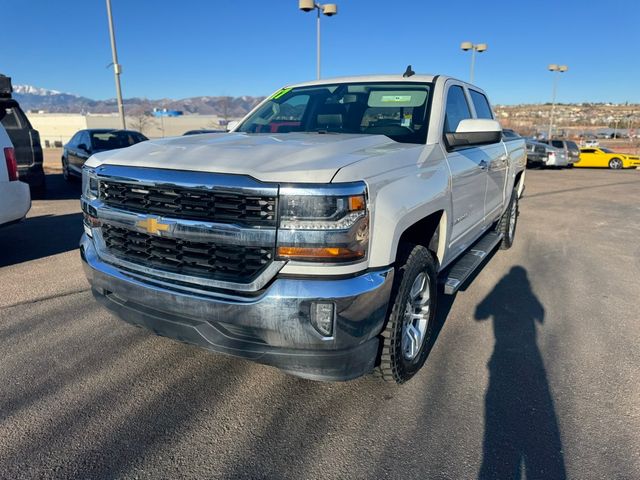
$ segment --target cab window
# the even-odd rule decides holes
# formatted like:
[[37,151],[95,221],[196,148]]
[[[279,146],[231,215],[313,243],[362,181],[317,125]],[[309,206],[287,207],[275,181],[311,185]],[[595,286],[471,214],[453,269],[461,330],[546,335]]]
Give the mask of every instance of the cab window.
[[479,92],[474,90],[470,90],[470,95],[476,111],[476,116],[480,119],[493,119],[493,114],[488,102],[486,96]]
[[445,114],[445,122],[444,133],[455,133],[456,130],[460,121],[471,118],[471,114],[463,88],[460,86],[455,85],[450,87],[448,91]]

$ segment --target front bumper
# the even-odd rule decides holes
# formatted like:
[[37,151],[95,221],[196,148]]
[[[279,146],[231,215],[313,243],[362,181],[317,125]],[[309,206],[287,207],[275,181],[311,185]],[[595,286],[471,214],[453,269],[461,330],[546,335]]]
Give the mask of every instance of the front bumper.
[[[124,271],[100,259],[91,239],[84,234],[80,247],[86,273],[96,299],[130,323],[148,328],[158,334],[213,351],[244,358],[280,368],[298,376],[319,380],[349,380],[370,372],[374,368],[379,346],[379,334],[385,321],[393,277],[393,268],[368,272],[355,277],[334,279],[290,278],[278,277],[256,294],[240,296],[219,291],[196,291],[184,289],[180,285],[157,281],[132,272]],[[313,326],[310,319],[311,304],[316,301],[331,302],[335,305],[333,336],[324,338]]]

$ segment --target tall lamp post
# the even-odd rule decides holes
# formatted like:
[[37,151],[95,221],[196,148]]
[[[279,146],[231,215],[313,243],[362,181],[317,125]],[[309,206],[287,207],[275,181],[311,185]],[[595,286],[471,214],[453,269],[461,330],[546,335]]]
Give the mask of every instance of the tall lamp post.
[[299,9],[305,12],[316,10],[317,14],[316,27],[317,54],[316,65],[316,69],[317,79],[320,79],[321,75],[321,51],[320,28],[320,21],[321,13],[329,17],[336,15],[338,12],[337,4],[324,4],[316,3],[315,0],[299,0]]
[[487,50],[488,47],[486,43],[474,44],[471,42],[462,42],[460,47],[463,51],[467,51],[472,50],[470,73],[470,82],[472,83],[474,79],[474,75],[475,57],[476,52],[481,53]]
[[[552,106],[550,116],[548,134],[547,140],[551,140],[552,137],[553,121],[557,89],[557,84],[559,75],[554,75],[553,87],[552,94]],[[565,65],[550,64],[547,69],[553,73],[559,74],[566,72],[569,68]]]
[[114,70],[116,89],[116,97],[119,115],[120,117],[122,130],[126,129],[124,110],[121,90],[120,75],[122,70],[121,66],[118,62],[116,44],[111,7],[111,0],[106,0],[106,4],[108,17],[109,29],[112,54],[112,63]]

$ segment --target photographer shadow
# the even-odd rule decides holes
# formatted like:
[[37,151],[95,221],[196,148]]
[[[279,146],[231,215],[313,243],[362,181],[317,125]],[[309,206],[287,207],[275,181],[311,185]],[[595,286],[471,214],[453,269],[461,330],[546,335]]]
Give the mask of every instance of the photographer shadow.
[[483,444],[483,459],[479,479],[565,479],[566,474],[559,428],[542,357],[537,344],[536,323],[543,324],[545,311],[543,306],[532,291],[526,270],[517,265],[500,281],[489,295],[477,306],[475,317],[477,321],[492,319],[495,339],[494,351],[488,364],[489,374],[489,383],[485,398],[485,428]]

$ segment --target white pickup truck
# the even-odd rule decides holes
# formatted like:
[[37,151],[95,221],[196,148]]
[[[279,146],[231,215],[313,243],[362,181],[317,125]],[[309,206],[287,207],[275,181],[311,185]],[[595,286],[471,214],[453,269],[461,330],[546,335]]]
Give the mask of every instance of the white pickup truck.
[[518,198],[524,187],[526,155],[524,139],[502,140],[502,132],[483,91],[464,82],[443,76],[403,75],[340,78],[287,86],[267,98],[226,134],[209,134],[149,141],[125,149],[95,154],[84,165],[82,205],[85,231],[81,241],[81,253],[94,296],[128,322],[151,329],[155,333],[212,350],[275,366],[298,376],[324,380],[348,380],[376,370],[383,379],[402,384],[423,366],[430,348],[438,291],[453,295],[494,247],[509,248],[513,242],[518,212]]
[[18,168],[14,148],[6,131],[2,125],[0,125],[0,227],[22,220],[28,212],[31,206],[31,200],[29,186],[25,183],[19,181]]

